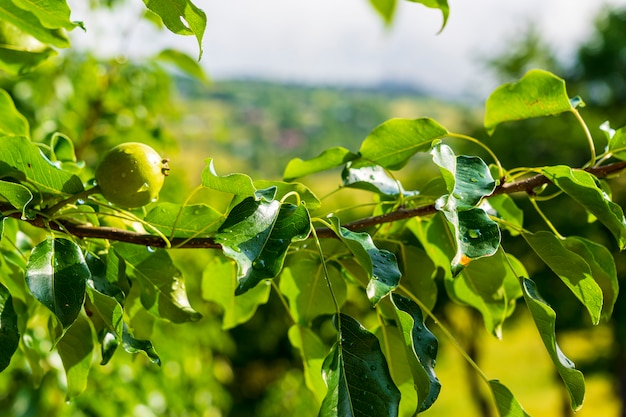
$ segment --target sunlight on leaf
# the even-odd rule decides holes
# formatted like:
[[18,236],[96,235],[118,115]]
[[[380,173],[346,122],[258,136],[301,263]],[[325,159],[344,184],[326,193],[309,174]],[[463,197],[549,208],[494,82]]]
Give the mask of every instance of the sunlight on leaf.
[[490,380],[489,385],[494,397],[497,409],[500,417],[530,417],[515,398],[507,387],[502,384],[497,380]]
[[527,119],[537,117],[555,115],[565,112],[572,111],[573,107],[567,94],[564,80],[544,70],[531,70],[522,77],[518,82],[505,84],[496,89],[487,99],[484,122],[484,126],[489,134],[493,134],[497,126],[503,122]]
[[93,351],[94,347],[93,340],[93,330],[90,321],[82,315],[79,315],[72,326],[67,330],[56,346],[64,367],[67,379],[67,399],[73,398],[79,395],[86,389],[88,381],[88,376],[93,360]]
[[5,90],[0,89],[0,114],[3,114],[0,118],[0,134],[3,134],[13,136],[24,136],[28,137],[30,134],[30,130],[28,121],[16,108],[12,98]]
[[47,238],[33,249],[29,259],[26,271],[26,281],[29,288],[37,300],[53,312],[65,329],[69,327],[76,319],[83,306],[87,280],[92,276],[85,260],[81,248],[72,241],[61,238]]
[[357,159],[359,155],[353,153],[343,147],[333,147],[324,151],[319,155],[311,159],[305,160],[298,158],[290,160],[285,169],[283,175],[284,180],[288,182],[298,178],[328,170],[345,164],[350,161]]

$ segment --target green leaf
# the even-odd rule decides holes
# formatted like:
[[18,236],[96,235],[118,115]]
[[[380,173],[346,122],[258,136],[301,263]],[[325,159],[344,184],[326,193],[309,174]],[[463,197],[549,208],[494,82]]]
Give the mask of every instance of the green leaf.
[[130,330],[126,324],[124,324],[123,329],[123,335],[122,340],[124,349],[129,353],[135,353],[144,352],[150,360],[153,363],[159,366],[161,365],[161,361],[159,356],[153,346],[151,342],[147,340],[143,340],[135,339],[131,333]]
[[65,330],[76,320],[82,307],[85,296],[86,284],[91,275],[80,247],[73,242],[63,238],[47,238],[32,250],[26,269],[26,282],[34,297],[56,315]]
[[206,84],[209,80],[202,66],[188,55],[178,50],[172,49],[164,49],[156,57],[157,60],[175,65],[179,69],[191,76],[201,81]]
[[36,16],[44,27],[52,29],[63,28],[67,30],[71,30],[77,26],[82,25],[79,23],[70,21],[70,9],[65,0],[10,0],[18,7],[28,11]]
[[201,204],[184,206],[172,203],[159,203],[147,214],[144,220],[159,230],[167,236],[176,237],[190,237],[207,236],[217,231],[224,218],[224,216],[208,205]]
[[[0,20],[4,20],[9,22],[27,34],[31,35],[40,41],[59,48],[68,48],[70,44],[64,32],[57,27],[46,27],[37,16],[45,14],[45,11],[38,10],[36,16],[32,11],[18,7],[14,1],[3,1],[0,5]],[[56,8],[63,6],[56,4],[51,7]],[[36,4],[45,4],[39,2]]]
[[[57,55],[57,52],[51,48],[46,48],[39,52],[16,49],[13,46],[7,47],[0,45],[0,69],[12,75],[22,75],[32,70],[37,66],[51,57]],[[6,134],[7,132],[0,132]]]
[[67,398],[68,400],[81,394],[87,387],[87,381],[93,360],[93,330],[89,321],[85,316],[79,315],[73,325],[63,335],[56,347],[62,362],[67,380]]
[[2,116],[0,119],[0,134],[3,134],[11,136],[29,136],[30,133],[29,124],[27,120],[16,108],[11,96],[4,90],[0,88],[0,113]]
[[576,170],[566,166],[556,166],[552,167],[544,167],[542,171],[544,175],[569,196],[597,218],[615,237],[621,250],[626,249],[626,220],[622,209],[619,205],[612,202],[607,194],[603,191],[596,178],[591,174],[582,170]]
[[22,211],[22,217],[26,218],[26,206],[33,200],[33,195],[29,189],[22,185],[17,183],[0,180],[0,197],[2,197],[17,209]]
[[433,120],[428,118],[416,119],[407,119],[395,118],[387,121],[375,128],[362,142],[360,150],[361,157],[385,168],[394,170],[402,168],[415,153],[427,151],[434,140],[445,137],[448,133],[446,129]]
[[445,217],[453,227],[457,251],[451,265],[453,275],[457,274],[473,260],[493,255],[498,249],[500,245],[501,234],[497,223],[490,219],[487,213],[482,208],[474,208],[472,209],[458,212],[454,211],[444,211]]
[[46,158],[43,155],[37,146],[24,137],[4,136],[0,138],[0,177],[15,176],[19,176],[20,172],[36,190],[43,193],[57,194],[60,192],[68,194],[75,194],[84,191],[83,184],[79,177],[68,172],[57,168]]
[[370,2],[374,8],[380,15],[383,19],[387,25],[390,25],[393,19],[394,13],[396,8],[397,0],[370,0]]
[[340,339],[333,346],[323,365],[323,376],[328,388],[327,396],[323,399],[319,417],[372,416],[382,417],[386,416],[393,417],[397,416],[400,399],[400,394],[391,377],[377,338],[363,327],[355,319],[343,314],[334,317],[334,323],[339,332]]
[[487,165],[479,157],[463,156],[456,156],[449,146],[439,143],[431,151],[434,163],[440,167],[440,170],[446,184],[449,194],[436,201],[438,210],[467,210],[472,208],[479,204],[482,198],[492,193],[496,186],[496,182],[493,178]]
[[504,122],[527,119],[537,117],[555,115],[574,110],[568,96],[564,80],[546,71],[540,70],[531,70],[522,77],[518,82],[505,84],[497,88],[487,99],[484,123],[485,128],[489,134],[493,133],[498,125]]
[[447,0],[407,0],[409,1],[418,3],[422,4],[427,7],[441,10],[443,17],[443,21],[442,26],[440,30],[441,32],[445,28],[449,15],[449,6]]
[[[506,319],[514,312],[516,305],[516,300],[522,296],[517,277],[527,275],[523,265],[516,259],[510,255],[505,255],[502,250],[498,250],[493,256],[482,258],[470,263],[457,278],[445,280],[446,289],[451,298],[458,303],[468,305],[479,311],[483,318],[485,327],[489,333],[500,339],[502,338],[502,326]],[[511,271],[509,264],[515,267],[515,271]]]
[[281,270],[287,250],[292,242],[306,239],[310,232],[310,219],[308,211],[303,204],[298,206],[288,203],[281,203],[275,200],[269,201],[263,199],[258,201],[253,198],[249,197],[233,208],[214,239],[222,245],[224,254],[237,262],[238,268],[238,286],[235,294],[242,294],[253,287],[263,279],[276,277]]
[[593,278],[602,290],[603,298],[602,312],[601,315],[604,319],[609,320],[612,314],[619,290],[619,286],[616,269],[615,261],[610,251],[604,246],[581,237],[568,237],[563,242],[564,246],[570,251],[575,253],[582,257],[589,266]]
[[514,397],[508,388],[502,384],[497,380],[490,380],[489,385],[494,397],[497,409],[500,417],[530,417],[524,410],[517,400]]
[[87,386],[88,376],[93,359],[93,351],[94,347],[93,338],[93,330],[89,321],[84,315],[79,315],[72,326],[66,331],[56,346],[58,353],[61,358],[66,375],[67,383],[67,399],[73,398],[81,394]]
[[198,61],[202,56],[202,41],[207,22],[206,14],[189,0],[143,0],[147,8],[161,18],[165,26],[173,33],[183,35],[194,35],[197,39],[199,50],[199,54]]
[[208,262],[203,272],[202,281],[202,296],[205,300],[214,302],[221,306],[223,311],[222,326],[223,329],[230,329],[248,321],[255,313],[259,306],[267,303],[271,290],[271,286],[269,282],[262,282],[253,288],[243,294],[236,296],[235,292],[238,285],[237,278],[237,272],[235,263],[221,257],[212,257]]
[[105,294],[95,289],[93,285],[87,285],[87,294],[92,304],[95,309],[95,313],[101,318],[105,325],[107,330],[119,339],[122,337],[123,317],[123,309],[119,302],[113,297]]
[[407,223],[409,230],[416,236],[429,258],[434,264],[438,268],[442,270],[444,274],[444,279],[452,279],[451,262],[456,252],[456,247],[454,246],[455,238],[443,214],[438,214],[429,219],[417,217]]
[[311,321],[317,317],[326,314],[336,313],[335,300],[340,307],[345,302],[347,294],[347,287],[345,281],[333,264],[328,264],[327,268],[331,285],[333,290],[333,295],[331,295],[324,274],[324,267],[318,256],[305,253],[297,253],[287,258],[285,267],[280,276],[279,288],[289,301],[289,309],[295,322],[305,326],[310,325]]
[[397,288],[401,275],[395,255],[387,250],[380,250],[374,244],[370,235],[364,232],[356,233],[340,226],[339,219],[334,217],[330,219],[333,229],[337,235],[355,257],[366,272],[370,279],[366,289],[367,295],[372,305],[376,305],[381,299]]
[[191,307],[186,293],[184,280],[180,270],[176,268],[166,250],[149,248],[130,244],[118,243],[113,246],[115,251],[126,263],[126,273],[139,285],[141,290],[140,297],[142,306],[156,317],[163,318],[175,323],[200,320],[201,315]]
[[585,389],[584,376],[579,370],[575,369],[575,364],[568,358],[564,354],[560,349],[556,340],[555,328],[556,314],[552,308],[545,302],[538,292],[535,284],[531,279],[523,278],[522,285],[525,300],[531,314],[539,332],[542,340],[559,374],[564,382],[570,396],[572,409],[577,412],[582,406],[585,393]]
[[279,181],[259,180],[254,182],[255,188],[259,190],[274,188],[277,190],[274,199],[281,200],[288,194],[296,193],[305,204],[308,209],[312,210],[320,207],[321,203],[317,196],[306,186],[300,183],[290,183]]
[[340,166],[350,161],[357,159],[359,156],[342,147],[334,147],[326,150],[316,157],[308,160],[304,160],[297,158],[290,160],[285,169],[283,175],[284,181],[291,181],[298,178],[324,171]]
[[77,162],[74,145],[72,140],[67,136],[57,132],[52,135],[50,142],[50,147],[52,151],[52,161],[73,162]]
[[342,177],[344,186],[352,188],[360,189],[377,193],[385,197],[394,197],[403,196],[408,197],[417,195],[420,192],[414,191],[405,191],[401,183],[397,180],[389,176],[385,169],[377,165],[371,166],[352,167],[349,163],[342,173]]
[[609,135],[608,146],[608,150],[617,158],[621,160],[626,160],[626,127],[622,127],[614,131],[611,128],[611,134]]
[[106,330],[106,328],[102,328],[98,335],[98,341],[101,346],[101,360],[100,365],[106,365],[111,360],[113,356],[120,344],[120,339],[112,332]]
[[566,285],[587,309],[594,325],[599,322],[603,304],[603,291],[593,277],[589,265],[581,256],[567,248],[563,241],[550,232],[541,231],[536,233],[523,233],[522,235],[532,249],[544,262]]
[[[504,194],[500,194],[487,199],[489,200],[482,202],[489,205],[485,207],[481,206],[491,214],[505,221],[500,226],[508,230],[513,237],[519,235],[520,231],[523,227],[523,218],[524,212],[516,204],[511,196]],[[496,211],[492,214],[488,208],[488,207]]]
[[13,355],[18,348],[20,336],[18,328],[18,318],[13,305],[13,300],[11,295],[6,287],[0,283],[0,372],[7,368]]
[[252,179],[247,175],[238,173],[230,174],[223,176],[218,176],[215,171],[212,158],[209,158],[204,161],[207,165],[201,174],[202,186],[215,190],[236,195],[249,196],[254,196],[257,190],[253,184]]
[[[433,262],[422,249],[412,246],[403,245],[401,250],[396,253],[398,257],[399,265],[402,275],[401,283],[402,289],[418,299],[427,309],[432,310],[436,304],[438,291],[437,283],[435,280],[438,271]],[[449,259],[446,264],[449,268]]]
[[441,389],[441,385],[434,371],[438,346],[438,340],[425,325],[422,312],[419,306],[408,298],[395,293],[390,297],[395,307],[399,325],[405,345],[406,355],[413,377],[416,391],[419,399],[416,414],[430,408],[437,398]]
[[326,387],[322,375],[322,366],[328,350],[320,339],[311,329],[297,325],[293,325],[288,331],[288,335],[291,345],[299,351],[303,361],[305,382],[308,389],[313,393],[320,404],[323,400],[326,394]]

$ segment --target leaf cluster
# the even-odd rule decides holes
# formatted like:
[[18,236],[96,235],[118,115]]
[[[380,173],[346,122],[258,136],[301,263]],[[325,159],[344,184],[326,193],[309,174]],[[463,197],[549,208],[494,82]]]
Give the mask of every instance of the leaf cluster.
[[[18,349],[29,359],[30,366],[41,376],[44,353],[25,342],[25,336],[39,323],[45,323],[49,340],[59,354],[67,379],[67,397],[75,397],[84,391],[97,350],[101,365],[109,362],[119,347],[130,353],[143,353],[157,366],[162,361],[151,341],[137,336],[145,315],[177,324],[201,320],[201,314],[191,304],[182,272],[172,259],[171,252],[184,247],[214,251],[202,275],[202,298],[223,307],[223,328],[231,328],[248,321],[274,290],[290,320],[289,339],[302,358],[306,383],[318,402],[320,416],[389,415],[416,415],[435,405],[442,383],[435,372],[439,342],[436,333],[455,338],[434,313],[440,280],[449,299],[480,312],[486,331],[498,338],[503,337],[503,326],[522,300],[532,316],[543,344],[567,390],[574,411],[582,407],[585,391],[583,375],[556,343],[556,312],[542,297],[523,263],[501,243],[503,232],[523,240],[580,302],[594,325],[610,319],[619,289],[614,258],[606,247],[582,236],[562,236],[541,209],[541,203],[562,193],[588,213],[590,219],[609,230],[620,250],[626,248],[626,220],[622,208],[613,201],[605,178],[624,169],[624,129],[605,128],[608,149],[599,154],[579,110],[583,100],[569,97],[563,80],[545,71],[531,70],[518,81],[498,87],[486,101],[484,128],[489,134],[506,122],[571,113],[588,141],[589,159],[584,166],[503,167],[495,154],[478,139],[451,131],[431,118],[391,119],[375,127],[356,150],[335,146],[308,160],[294,159],[285,167],[282,180],[255,180],[243,173],[218,174],[212,159],[207,157],[198,188],[181,204],[161,202],[133,212],[107,203],[98,193],[71,137],[55,132],[46,144],[32,140],[29,123],[6,91],[0,89],[0,253],[0,371],[7,368]],[[34,4],[13,0],[0,13],[19,10],[18,28],[55,47],[66,47],[56,31],[73,29],[64,6],[38,15]],[[372,197],[365,218],[343,221],[353,207],[331,207],[311,188],[295,180],[340,168],[338,193],[360,190]],[[207,17],[188,0],[170,2],[151,0],[144,3],[173,32],[195,36],[200,44]],[[466,355],[490,392],[500,416],[527,416],[509,388],[487,375]],[[397,178],[418,153],[431,160],[438,173],[424,188],[409,189]],[[545,221],[545,230],[531,231],[524,228],[524,214],[510,194],[520,192]],[[465,140],[490,156],[490,165],[476,155],[457,155],[447,139]],[[199,192],[227,194],[230,201],[224,211],[193,198]],[[422,1],[424,5],[440,9],[447,20],[447,2]],[[373,2],[387,16],[395,3]],[[331,335],[320,330],[319,322],[332,323]],[[23,66],[2,68],[18,73],[27,67]],[[439,331],[428,329],[435,322]]]

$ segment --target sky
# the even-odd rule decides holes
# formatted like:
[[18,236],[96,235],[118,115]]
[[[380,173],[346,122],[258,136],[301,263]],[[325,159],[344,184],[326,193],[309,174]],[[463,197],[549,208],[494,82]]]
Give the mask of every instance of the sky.
[[[567,60],[581,41],[589,37],[596,14],[606,4],[626,6],[625,0],[449,0],[450,15],[446,28],[439,34],[442,22],[441,12],[416,3],[400,0],[393,24],[388,28],[366,0],[194,0],[195,4],[206,12],[208,21],[203,44],[204,52],[201,64],[213,79],[256,78],[309,84],[369,86],[387,82],[411,85],[443,97],[479,97],[487,94],[498,84],[485,70],[484,60],[505,50],[507,44],[531,22],[541,30],[547,42],[557,50],[560,58]],[[136,27],[137,17],[143,4],[136,2],[125,14],[116,11],[109,15],[92,15],[79,4],[85,0],[69,0],[73,12],[72,18],[85,21],[87,32],[74,31],[73,42],[81,47],[95,46],[103,54],[127,53],[137,55],[153,53],[164,47],[177,47],[197,57],[198,47],[193,38],[176,36],[169,33],[153,33],[151,28]]]

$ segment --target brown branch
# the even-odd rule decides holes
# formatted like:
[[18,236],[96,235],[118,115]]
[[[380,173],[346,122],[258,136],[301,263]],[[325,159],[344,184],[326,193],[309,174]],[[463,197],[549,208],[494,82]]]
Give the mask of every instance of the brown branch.
[[[37,217],[25,221],[34,226],[68,233],[79,238],[91,238],[106,239],[145,246],[158,247],[167,247],[166,242],[158,236],[109,227],[83,225],[63,220],[58,220],[54,222],[48,222],[41,217]],[[344,224],[343,227],[353,231],[357,231],[387,223],[432,214],[436,212],[434,204],[406,209],[401,209],[385,214],[365,218]],[[548,178],[540,173],[531,177],[508,183],[504,183],[498,186],[491,195],[508,194],[519,192],[532,193],[535,188],[551,182]],[[222,246],[212,238],[202,237],[194,238],[175,238],[171,240],[172,247],[183,248],[213,248],[218,249]],[[602,166],[585,169],[600,179],[618,173],[626,168],[626,160]],[[332,230],[325,228],[320,228],[315,230],[319,238],[331,238],[336,236]],[[8,205],[0,203],[0,213],[14,209]],[[13,213],[8,217],[20,218],[20,213]]]

